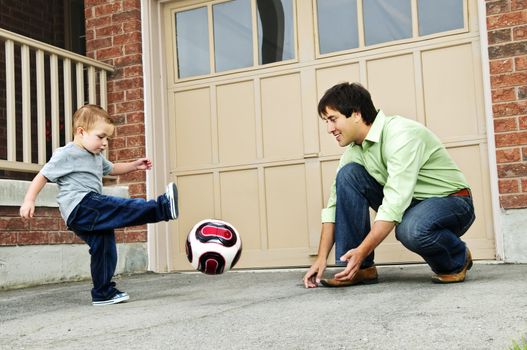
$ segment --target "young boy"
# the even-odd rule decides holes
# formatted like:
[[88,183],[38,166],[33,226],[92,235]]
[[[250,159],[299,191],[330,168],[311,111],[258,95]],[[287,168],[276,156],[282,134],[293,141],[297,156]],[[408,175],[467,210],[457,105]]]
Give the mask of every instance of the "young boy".
[[73,118],[74,140],[54,152],[51,158],[36,176],[29,187],[20,210],[20,217],[25,218],[32,218],[35,210],[35,199],[48,180],[57,183],[59,190],[57,198],[61,214],[68,227],[89,245],[91,258],[91,274],[93,283],[92,298],[92,305],[107,305],[128,301],[129,295],[116,289],[112,280],[117,262],[117,254],[114,229],[176,219],[178,215],[177,189],[174,183],[168,184],[166,193],[153,200],[148,201],[138,198],[121,198],[102,195],[102,179],[104,175],[121,175],[137,170],[149,170],[152,166],[151,161],[145,157],[131,162],[113,164],[101,154],[108,147],[108,139],[114,132],[115,127],[107,112],[96,105],[85,105],[75,112]]

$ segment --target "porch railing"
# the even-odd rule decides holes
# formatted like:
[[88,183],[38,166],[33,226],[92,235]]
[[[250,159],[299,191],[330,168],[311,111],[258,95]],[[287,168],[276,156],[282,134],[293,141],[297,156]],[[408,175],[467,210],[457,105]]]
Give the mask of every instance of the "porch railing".
[[107,74],[113,72],[113,67],[89,58],[5,30],[0,28],[0,52],[3,44],[5,67],[3,73],[0,64],[0,84],[5,78],[5,93],[0,95],[0,171],[38,172],[54,150],[72,139],[72,115],[76,109],[87,103],[98,104],[107,109]]

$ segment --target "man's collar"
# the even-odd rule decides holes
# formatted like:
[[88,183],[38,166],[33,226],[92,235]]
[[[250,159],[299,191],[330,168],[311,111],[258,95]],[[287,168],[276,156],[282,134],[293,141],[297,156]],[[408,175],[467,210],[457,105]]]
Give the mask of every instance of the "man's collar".
[[368,133],[365,138],[365,141],[376,143],[380,141],[381,136],[385,121],[385,116],[381,109],[379,110],[373,123],[372,124],[370,129]]

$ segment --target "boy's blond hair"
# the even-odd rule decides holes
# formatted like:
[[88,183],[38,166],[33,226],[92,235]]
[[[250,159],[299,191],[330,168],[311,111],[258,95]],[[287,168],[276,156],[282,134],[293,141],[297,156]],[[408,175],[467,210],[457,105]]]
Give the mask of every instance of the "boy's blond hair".
[[77,128],[82,127],[84,130],[89,131],[92,129],[95,123],[101,120],[113,126],[114,126],[113,120],[109,116],[108,112],[99,106],[92,104],[86,104],[78,109],[73,116],[73,133],[76,133]]

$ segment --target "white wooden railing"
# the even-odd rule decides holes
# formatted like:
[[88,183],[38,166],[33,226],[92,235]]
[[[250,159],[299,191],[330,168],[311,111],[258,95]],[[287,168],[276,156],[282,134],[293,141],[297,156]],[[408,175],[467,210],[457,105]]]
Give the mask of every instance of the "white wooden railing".
[[[26,172],[38,172],[53,150],[61,146],[61,137],[63,144],[72,140],[72,115],[76,109],[87,103],[97,104],[107,109],[107,74],[113,72],[113,67],[89,58],[5,30],[0,28],[0,45],[4,44],[5,58],[5,107],[5,119],[0,122],[5,124],[6,140],[0,140],[4,145],[4,156],[0,158],[0,170],[6,170]],[[46,136],[46,121],[51,121]],[[31,96],[32,86],[37,96]],[[61,106],[63,115],[59,117]],[[17,135],[23,139],[17,141]]]

